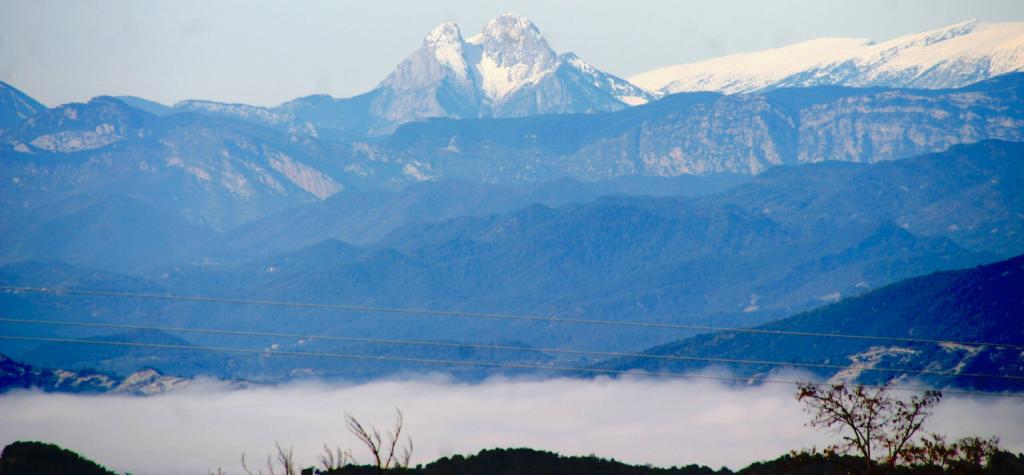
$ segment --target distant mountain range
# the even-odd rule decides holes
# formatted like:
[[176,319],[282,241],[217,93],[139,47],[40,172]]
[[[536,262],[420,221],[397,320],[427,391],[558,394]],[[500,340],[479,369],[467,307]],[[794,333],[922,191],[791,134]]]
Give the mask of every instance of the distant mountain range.
[[[970,387],[991,390],[1023,389],[1024,385],[1024,298],[1020,291],[1024,286],[1024,255],[1011,259],[970,269],[940,272],[895,283],[853,298],[754,328],[758,330],[847,334],[919,339],[954,340],[979,344],[937,344],[933,343],[725,332],[702,335],[656,347],[643,352],[648,355],[779,361],[793,363],[827,364],[855,367],[849,370],[817,368],[799,368],[837,381],[879,383],[888,380],[923,381],[938,387]],[[597,366],[606,369],[688,372],[716,365],[708,362],[639,358],[620,358]],[[780,368],[763,365],[728,365],[729,372],[742,377],[763,376]],[[964,376],[970,373],[1015,376],[1017,380]],[[951,373],[947,375],[901,373],[900,369]]]
[[[670,178],[640,177],[625,177],[597,182],[585,182],[569,179],[514,186],[481,184],[459,181],[428,181],[414,183],[395,191],[342,192],[322,201],[287,209],[267,216],[224,233],[215,253],[225,262],[264,257],[313,245],[327,239],[335,239],[354,244],[370,244],[378,241],[396,229],[410,224],[435,222],[460,217],[479,217],[510,212],[529,205],[540,204],[552,207],[587,202],[609,195],[681,196],[690,197],[719,192],[750,180],[751,176],[722,174],[712,177],[683,176]],[[212,255],[215,249],[205,249],[203,255]]]
[[[553,51],[536,26],[527,19],[507,13],[487,23],[480,34],[465,38],[457,24],[445,22],[427,34],[420,48],[408,56],[375,89],[351,98],[335,98],[322,94],[298,98],[270,108],[191,99],[167,106],[136,97],[120,97],[128,104],[156,115],[192,112],[245,121],[291,133],[338,141],[355,141],[388,134],[402,124],[433,118],[504,118],[548,114],[608,112],[643,104],[672,93],[706,91],[730,94],[760,92],[785,87],[836,86],[941,89],[958,88],[1005,74],[1024,70],[1024,23],[984,23],[974,20],[878,43],[858,38],[822,38],[770,50],[732,55],[693,63],[666,67],[631,77],[628,81],[592,66],[573,54]],[[0,120],[0,130],[11,126],[42,107],[30,99],[21,106],[23,112]]]
[[[621,357],[590,365],[577,360],[583,367],[599,370],[698,373],[716,368],[742,380],[770,377],[786,370],[798,370],[832,382],[876,384],[892,381],[943,388],[966,388],[995,391],[1024,389],[1024,299],[1017,290],[1024,286],[1024,255],[971,269],[938,272],[897,282],[842,301],[752,328],[754,332],[771,332],[851,335],[855,338],[725,331],[696,336],[642,351],[643,356]],[[105,373],[36,368],[0,355],[0,392],[31,388],[56,392],[153,395],[189,385],[190,379],[163,375],[154,369],[127,370],[144,361],[165,365],[181,373],[180,352],[111,348],[44,345],[25,355],[29,358],[80,366],[83,361],[129,372],[122,378]],[[535,351],[528,359],[504,356],[468,348],[423,353],[421,349],[404,349],[394,356],[458,359],[499,363],[503,361],[542,365],[554,358]],[[401,366],[383,362],[372,364],[357,360],[348,364],[332,364],[332,371],[359,378],[400,370]],[[223,369],[231,366],[236,371],[247,365],[242,358],[212,356],[209,368],[194,367],[184,373],[233,377]],[[276,381],[298,376],[295,361],[282,356],[274,363],[267,357],[259,369]],[[117,341],[151,341],[153,336],[128,335],[102,338]],[[392,352],[363,346],[359,353],[392,356]],[[164,342],[189,346],[186,342],[167,336],[156,336]],[[478,376],[501,370],[479,369],[467,372]],[[918,341],[870,339],[874,336]],[[956,342],[934,343],[927,340],[952,340]],[[251,383],[236,380],[235,385],[241,387]]]
[[907,35],[879,43],[860,38],[821,38],[774,49],[732,55],[686,64],[665,67],[630,77],[632,83],[660,95],[696,91],[713,91],[731,94],[752,92],[775,88],[829,85],[939,89],[960,87],[1000,75],[1024,70],[1024,22],[986,23],[973,20],[925,32]]
[[[1019,25],[970,23],[877,45],[862,44],[849,51],[827,42],[765,55],[778,71],[741,58],[752,77],[706,80],[727,92],[673,92],[669,85],[649,93],[550,48],[533,23],[513,14],[490,21],[479,35],[464,38],[456,24],[442,24],[372,92],[346,100],[312,95],[270,108],[189,100],[171,107],[136,97],[110,97],[46,108],[8,84],[0,89],[0,283],[231,296],[244,298],[719,325],[756,325],[922,274],[1007,259],[1024,253],[1024,73],[1018,67]],[[595,357],[572,361],[534,349],[553,346],[632,351],[688,336],[629,329],[612,332],[592,326],[563,328],[539,322],[451,321],[364,313],[310,319],[311,310],[0,293],[0,309],[21,317],[201,326],[214,322],[227,328],[372,336],[482,341],[516,346],[520,352],[423,347],[410,353],[425,358],[475,357],[500,362],[596,364]],[[367,377],[402,369],[398,364],[313,363],[299,368],[270,359],[202,355],[192,358],[125,349],[102,351],[4,343],[5,353],[51,368],[96,368],[127,374],[149,363],[186,375],[218,370],[229,376],[325,374]],[[58,334],[188,345],[224,343],[220,336],[61,329]],[[331,350],[330,342],[279,337],[264,348]],[[350,343],[347,348],[387,355],[411,354],[402,349]],[[793,58],[788,67],[771,58]],[[53,329],[22,330],[41,335]]]
[[164,112],[189,111],[230,117],[333,140],[350,140],[389,133],[401,124],[431,118],[463,118],[516,117],[541,114],[612,111],[644,103],[672,93],[706,91],[729,94],[758,92],[785,87],[834,86],[940,89],[958,88],[1008,73],[1024,71],[1024,23],[982,23],[975,20],[881,42],[851,38],[823,38],[765,51],[732,55],[689,64],[671,66],[633,76],[628,81],[599,70],[570,53],[555,54],[531,21],[508,13],[488,23],[481,34],[465,39],[455,23],[444,23],[428,34],[421,48],[404,60],[376,89],[353,98],[337,99],[322,95],[299,98],[271,108],[204,101],[182,101]]
[[[193,261],[225,235],[233,239],[268,242],[264,234],[305,216],[307,225],[287,230],[287,236],[305,246],[329,237],[357,241],[380,237],[399,225],[410,222],[509,210],[532,203],[565,204],[610,193],[636,190],[656,194],[691,194],[709,184],[739,181],[726,175],[708,180],[685,176],[675,180],[639,177],[584,184],[572,180],[532,184],[521,188],[484,184],[476,180],[450,184],[421,178],[433,165],[414,159],[410,163],[389,156],[386,147],[324,141],[234,120],[194,114],[153,115],[111,97],[99,97],[85,104],[70,104],[40,112],[0,137],[0,175],[6,184],[0,198],[1,262],[29,258],[62,259],[79,264],[134,272],[138,263],[147,262],[150,267]],[[415,205],[414,196],[428,189],[454,207],[444,209],[438,202],[419,208],[420,214],[395,214],[401,205]],[[479,195],[480,203],[467,202],[462,192]],[[267,248],[265,255],[300,246]],[[384,201],[393,195],[395,207],[387,209]],[[317,231],[324,228],[339,229],[335,234]],[[311,234],[318,239],[312,241],[302,238]]]
[[189,111],[232,117],[324,137],[345,137],[386,134],[402,123],[437,117],[463,118],[516,117],[540,114],[610,111],[648,102],[652,95],[622,79],[597,69],[572,53],[559,54],[553,51],[534,24],[514,14],[505,14],[487,23],[482,32],[467,39],[455,23],[443,23],[428,34],[421,47],[404,60],[374,90],[353,98],[337,99],[322,95],[299,98],[271,108],[203,101],[183,101],[174,105],[174,111]]
[[[157,269],[144,279],[48,263],[20,263],[0,267],[0,282],[21,285],[156,292],[307,302],[720,325],[755,325],[928,272],[966,267],[1022,254],[1024,144],[988,142],[956,147],[944,153],[870,165],[833,162],[773,169],[744,184],[719,193],[689,198],[611,197],[553,208],[536,205],[501,214],[404,225],[372,244],[356,246],[332,240],[238,265],[181,265]],[[609,332],[606,327],[465,319],[457,320],[387,314],[319,312],[301,309],[132,300],[77,296],[53,299],[32,294],[0,294],[0,306],[21,317],[80,320],[84,316],[119,323],[204,327],[215,321],[220,328],[301,333],[486,342],[535,347],[570,347],[609,350],[635,350],[687,335],[632,327]],[[226,365],[173,359],[152,364],[163,371],[227,368],[234,376],[253,377],[253,363]],[[260,344],[307,351],[337,350],[333,342],[265,337]],[[35,352],[36,357],[77,359],[45,362],[49,367],[69,367],[91,351]],[[363,375],[389,367],[360,364],[332,364],[331,374]],[[224,345],[224,337],[183,334],[190,343]],[[483,356],[501,361],[535,361],[537,354],[499,354]],[[357,350],[406,355],[413,350],[354,344]],[[274,248],[275,235],[293,244],[288,232],[276,232],[254,246],[260,249]],[[309,372],[325,371],[328,363],[302,360]],[[420,357],[438,357],[437,350],[414,350]],[[82,335],[70,328],[60,330],[61,335]]]
[[[0,214],[6,256],[65,255],[51,246],[79,247],[78,254],[109,255],[89,246],[103,241],[112,249],[132,249],[139,242],[165,243],[167,261],[180,262],[205,241],[281,212],[339,195],[335,202],[366,192],[394,192],[414,182],[460,181],[469,184],[516,186],[568,178],[595,183],[591,191],[613,191],[610,180],[730,173],[755,174],[777,166],[830,160],[864,162],[902,158],[986,139],[1024,140],[1024,74],[1016,73],[952,91],[831,88],[781,89],[760,95],[679,94],[645,105],[608,113],[551,115],[506,119],[436,119],[406,125],[378,141],[335,142],[233,119],[192,113],[155,115],[109,96],[41,111],[0,135],[0,179],[5,183]],[[61,236],[72,222],[81,222],[74,236],[44,241],[22,238],[31,234]]]
[[686,93],[669,96],[656,102],[611,113],[576,115],[539,116],[498,120],[459,120],[439,119],[405,125],[379,143],[380,154],[414,166],[427,177],[498,183],[542,181],[567,176],[588,181],[631,175],[650,176],[706,175],[725,172],[758,174],[774,166],[826,161],[873,162],[944,150],[951,145],[989,139],[1024,141],[1024,73],[1013,73],[959,89],[939,91],[872,88],[818,87],[774,90],[763,94],[725,95],[714,93]]
[[[20,206],[31,206],[41,199],[52,203],[71,196],[101,192],[108,195],[124,194],[147,201],[160,200],[156,208],[216,230],[231,227],[271,211],[304,202],[320,200],[348,188],[359,189],[368,179],[374,183],[369,188],[378,189],[388,178],[376,179],[377,168],[402,168],[395,165],[373,161],[350,145],[301,137],[239,121],[191,114],[155,116],[110,97],[98,97],[85,104],[70,104],[41,112],[4,134],[3,167],[10,181],[4,196],[9,199],[18,195]],[[400,174],[398,170],[386,173],[389,178]]]

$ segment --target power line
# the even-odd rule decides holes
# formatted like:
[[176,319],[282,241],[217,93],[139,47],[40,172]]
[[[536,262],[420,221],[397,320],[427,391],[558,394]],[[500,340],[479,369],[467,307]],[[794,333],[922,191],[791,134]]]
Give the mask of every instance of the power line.
[[1001,375],[974,373],[959,373],[947,371],[862,367],[822,363],[805,363],[763,360],[708,357],[677,355],[659,355],[631,352],[612,352],[558,348],[528,347],[491,344],[399,339],[390,339],[321,335],[200,328],[192,328],[69,321],[16,319],[0,317],[0,322],[7,323],[131,330],[145,330],[184,333],[314,340],[335,341],[384,345],[409,346],[426,346],[452,348],[466,348],[505,351],[554,353],[611,357],[624,357],[668,361],[708,362],[713,363],[812,368],[842,370],[853,370],[899,374],[910,374],[1014,380],[1024,381],[1024,376]]
[[990,342],[977,342],[916,338],[782,330],[653,322],[572,318],[496,313],[438,310],[394,307],[384,307],[271,300],[184,295],[124,292],[0,285],[0,290],[45,293],[57,295],[64,294],[194,302],[270,306],[351,311],[358,312],[419,315],[437,317],[479,318],[483,319],[615,326],[725,332],[789,336],[832,338],[946,345],[989,346],[1024,350],[1024,345]]
[[[340,353],[307,352],[228,347],[222,347],[111,341],[81,339],[0,335],[0,340],[32,341],[65,344],[88,344],[159,349],[250,354],[261,354],[271,356],[310,357],[353,360],[387,361],[448,366],[467,366],[509,369],[523,369],[598,375],[625,376],[649,376],[682,379],[699,379],[747,383],[789,384],[787,385],[810,384],[817,386],[828,386],[828,383],[809,383],[804,381],[762,378],[745,378],[729,376],[664,372],[643,372],[624,370],[554,366],[462,360],[433,359],[409,357]],[[1024,398],[1024,393],[997,393],[980,391],[951,389],[942,391],[949,394],[972,395],[994,397]],[[920,392],[933,389],[929,388],[902,386],[891,386],[891,390]],[[872,385],[863,385],[864,387],[879,388],[884,386]]]

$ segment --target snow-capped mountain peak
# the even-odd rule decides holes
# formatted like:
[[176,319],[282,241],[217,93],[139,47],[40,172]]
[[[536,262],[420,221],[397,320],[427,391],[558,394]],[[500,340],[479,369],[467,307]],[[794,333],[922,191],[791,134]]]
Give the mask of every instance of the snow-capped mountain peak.
[[1024,70],[1024,22],[1006,23],[987,23],[971,20],[924,32],[912,34],[881,42],[852,38],[822,38],[773,49],[732,55],[654,70],[629,78],[633,83],[660,94],[702,90],[710,90],[728,93],[740,93],[780,87],[794,87],[819,85],[878,86],[932,88],[950,88],[959,87],[1005,73]]
[[457,24],[453,22],[443,22],[428,33],[424,40],[425,44],[432,45],[443,44],[455,41],[462,42],[461,30]]
[[427,35],[424,41],[424,48],[432,52],[438,62],[448,67],[462,79],[468,78],[468,68],[465,60],[464,43],[459,26],[453,22],[445,22],[438,26]]
[[570,54],[560,55],[553,50],[535,24],[511,12],[489,21],[479,34],[465,39],[456,23],[442,23],[427,35],[421,47],[401,63],[381,84],[371,111],[391,124],[431,117],[505,117],[546,113],[587,112],[618,109],[647,101],[651,98],[649,94],[621,79],[603,72]]
[[917,41],[910,40],[909,42],[926,46],[971,33],[981,23],[976,19],[972,19],[964,22],[933,30],[917,35],[921,39]]
[[491,20],[485,25],[480,34],[473,37],[471,42],[480,43],[486,39],[504,41],[513,43],[525,41],[529,39],[538,39],[543,40],[539,30],[530,20],[513,13],[505,13],[496,18]]
[[505,14],[487,23],[481,34],[472,38],[469,44],[480,48],[479,59],[475,66],[484,95],[492,101],[497,101],[521,86],[535,83],[541,78],[553,72],[558,63],[558,56],[550,47],[538,29],[532,22],[514,14]]
[[505,65],[551,61],[556,55],[538,29],[531,21],[514,14],[505,14],[487,23],[479,35],[473,37],[470,43],[482,46],[484,53],[490,55],[498,64]]

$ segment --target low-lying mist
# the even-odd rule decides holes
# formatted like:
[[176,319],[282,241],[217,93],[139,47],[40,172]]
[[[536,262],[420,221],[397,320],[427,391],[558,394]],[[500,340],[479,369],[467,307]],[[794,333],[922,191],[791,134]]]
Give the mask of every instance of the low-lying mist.
[[[454,383],[440,376],[413,380],[385,381],[350,386],[309,383],[231,390],[214,383],[198,383],[169,394],[151,397],[67,395],[20,391],[0,396],[0,445],[19,440],[45,440],[76,451],[115,470],[144,474],[194,474],[222,468],[229,473],[241,473],[240,454],[246,453],[251,466],[262,464],[276,443],[294,448],[296,458],[304,467],[314,464],[323,444],[352,448],[359,462],[370,460],[344,426],[346,412],[383,430],[391,426],[396,406],[405,414],[405,428],[415,443],[414,463],[426,463],[444,455],[471,454],[488,447],[529,447],[573,455],[594,454],[636,464],[673,465],[699,464],[739,468],[757,460],[774,458],[792,449],[828,444],[830,435],[803,426],[807,416],[793,396],[794,388],[784,385],[732,389],[713,382],[639,379],[557,379],[540,381],[494,380],[479,384]],[[970,435],[999,436],[1005,449],[1024,452],[1024,399],[947,396],[925,429],[954,436]]]

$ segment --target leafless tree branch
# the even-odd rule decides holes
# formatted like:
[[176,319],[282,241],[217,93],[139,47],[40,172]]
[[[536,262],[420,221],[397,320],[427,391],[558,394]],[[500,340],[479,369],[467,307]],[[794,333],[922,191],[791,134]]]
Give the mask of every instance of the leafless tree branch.
[[402,433],[404,425],[404,418],[402,412],[396,408],[396,416],[394,424],[383,436],[377,428],[372,425],[368,428],[360,423],[352,414],[346,414],[346,425],[349,431],[365,446],[369,449],[379,473],[383,474],[387,470],[407,468],[410,462],[413,450],[413,446],[411,438],[406,437],[403,445]]

